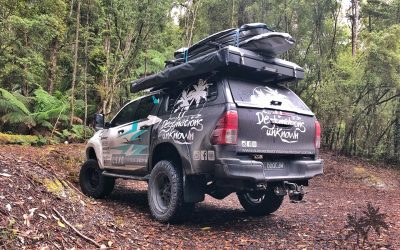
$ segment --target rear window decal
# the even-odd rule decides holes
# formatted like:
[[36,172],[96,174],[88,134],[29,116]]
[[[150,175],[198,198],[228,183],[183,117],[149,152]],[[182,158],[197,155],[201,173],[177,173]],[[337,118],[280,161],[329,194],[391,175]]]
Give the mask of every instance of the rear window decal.
[[236,104],[241,107],[251,107],[277,110],[295,112],[300,114],[313,115],[313,114],[300,98],[293,92],[283,86],[276,84],[269,84],[261,85],[257,82],[252,82],[240,80],[231,79],[229,82],[231,89],[232,95]]
[[288,102],[292,105],[293,105],[289,99],[284,95],[279,93],[278,90],[270,88],[266,86],[259,86],[261,87],[256,87],[253,91],[253,93],[250,97],[251,104],[252,103],[257,104],[261,106],[269,106],[271,101],[281,101]]
[[297,108],[286,95],[280,94],[277,89],[273,89],[267,86],[259,86],[259,87],[254,88],[253,93],[250,97],[250,101],[251,103],[260,107],[268,107],[275,106],[287,108],[292,110],[297,109]]
[[182,92],[179,99],[178,99],[174,105],[173,113],[180,113],[180,116],[183,116],[186,111],[189,110],[190,106],[195,105],[197,108],[204,99],[205,103],[207,100],[208,88],[210,84],[208,84],[206,80],[200,79],[199,80],[196,85],[195,84],[182,91]]

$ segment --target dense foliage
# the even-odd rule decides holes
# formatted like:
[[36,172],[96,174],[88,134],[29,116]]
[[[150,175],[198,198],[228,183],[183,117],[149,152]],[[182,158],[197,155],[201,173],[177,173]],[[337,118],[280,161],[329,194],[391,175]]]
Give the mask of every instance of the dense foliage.
[[289,32],[297,41],[297,46],[282,57],[300,64],[307,70],[307,78],[293,87],[300,94],[317,115],[323,127],[323,142],[326,147],[348,154],[399,162],[400,138],[400,0],[325,0],[321,1],[223,0],[160,1],[116,0],[52,0],[36,1],[0,0],[0,109],[1,131],[25,133],[44,132],[59,133],[75,124],[86,124],[95,111],[101,111],[109,116],[127,100],[132,98],[129,89],[129,81],[163,69],[163,61],[170,59],[175,49],[192,44],[211,33],[250,22],[264,22],[275,30]]

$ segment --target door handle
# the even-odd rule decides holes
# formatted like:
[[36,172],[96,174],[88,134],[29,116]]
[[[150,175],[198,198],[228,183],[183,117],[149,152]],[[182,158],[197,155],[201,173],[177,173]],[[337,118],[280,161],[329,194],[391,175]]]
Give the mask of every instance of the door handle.
[[119,129],[118,134],[123,134],[124,132],[124,130],[120,130]]
[[140,130],[144,130],[149,128],[151,126],[147,125],[142,125],[140,128]]

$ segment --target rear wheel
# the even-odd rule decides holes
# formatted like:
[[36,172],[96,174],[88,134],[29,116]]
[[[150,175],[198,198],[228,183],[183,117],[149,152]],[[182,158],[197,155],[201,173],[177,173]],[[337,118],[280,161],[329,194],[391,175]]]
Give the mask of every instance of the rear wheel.
[[180,222],[186,219],[190,215],[194,208],[194,203],[185,203],[183,197],[183,179],[181,171],[171,162],[163,160],[156,164],[151,173],[149,181],[148,194],[148,200],[151,213],[156,220],[165,223],[169,222],[174,223]]
[[85,162],[81,168],[79,178],[80,185],[82,192],[86,195],[90,197],[97,198],[102,198],[108,195],[112,192],[115,185],[115,178],[106,177],[102,175],[102,171],[99,167],[97,160],[90,159]]
[[267,215],[274,212],[279,209],[283,201],[284,196],[277,196],[273,190],[270,189],[264,192],[238,193],[237,195],[241,205],[245,209],[248,214],[255,216],[262,216]]

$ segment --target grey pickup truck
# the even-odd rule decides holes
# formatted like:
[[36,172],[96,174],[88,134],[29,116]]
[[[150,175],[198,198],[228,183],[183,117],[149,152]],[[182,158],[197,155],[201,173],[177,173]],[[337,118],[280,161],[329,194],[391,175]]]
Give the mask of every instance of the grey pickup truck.
[[[80,170],[80,185],[84,194],[96,198],[101,198],[111,194],[117,178],[148,181],[148,202],[152,216],[161,223],[184,221],[194,208],[195,204],[204,200],[206,194],[220,200],[235,192],[243,208],[251,215],[261,216],[272,213],[280,207],[286,194],[293,200],[301,200],[304,195],[303,187],[308,185],[310,179],[323,173],[323,162],[318,155],[321,137],[320,125],[312,112],[296,94],[286,87],[288,82],[300,79],[305,75],[303,69],[293,63],[278,59],[267,59],[252,52],[233,47],[217,50],[222,65],[216,63],[214,58],[203,59],[166,69],[167,76],[159,74],[134,83],[132,89],[136,90],[151,89],[145,96],[127,103],[109,122],[105,122],[102,115],[96,115],[98,132],[88,141],[86,152],[87,160]],[[204,67],[209,67],[206,72],[193,72],[193,68]],[[210,59],[215,65],[210,65]],[[252,60],[258,64],[252,65]]]

